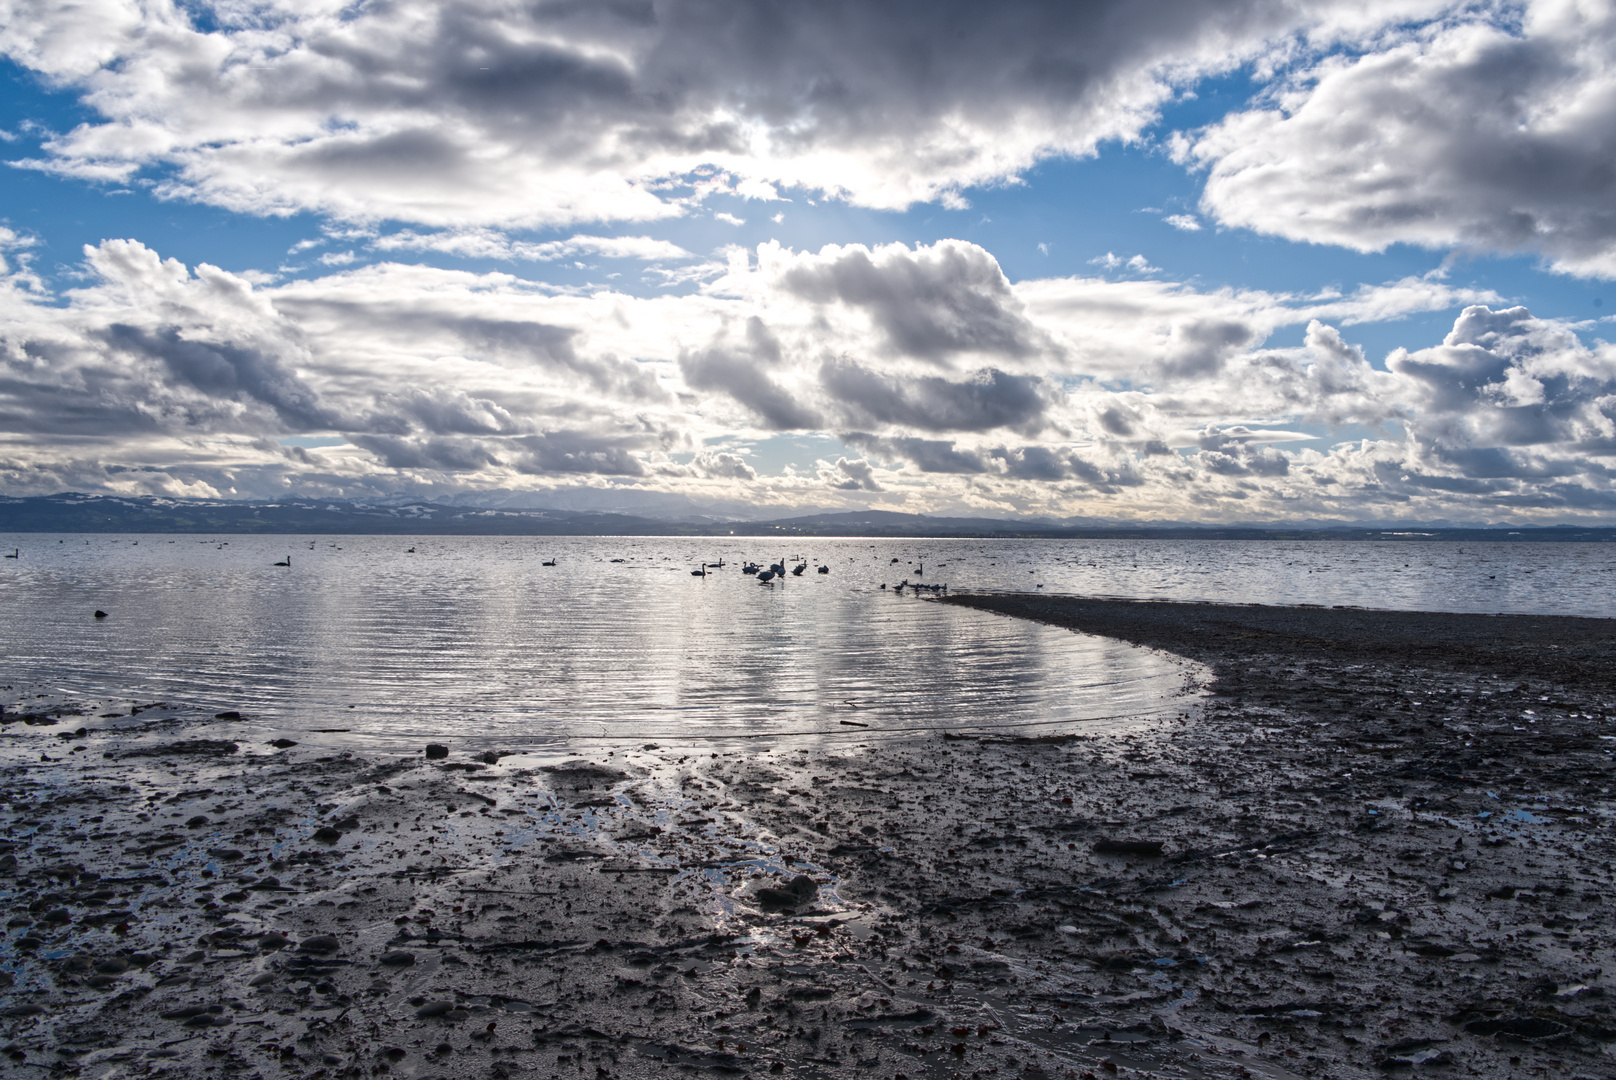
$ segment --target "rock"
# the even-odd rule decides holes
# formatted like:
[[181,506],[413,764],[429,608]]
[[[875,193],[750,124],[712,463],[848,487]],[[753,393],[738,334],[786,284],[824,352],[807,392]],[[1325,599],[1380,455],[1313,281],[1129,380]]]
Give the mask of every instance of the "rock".
[[427,744],[425,750],[426,759],[433,760],[442,759],[447,757],[449,752],[448,747],[440,744]]
[[227,710],[215,714],[214,718],[218,720],[235,721],[241,719],[241,712],[233,710]]
[[403,950],[395,950],[384,954],[379,958],[379,962],[384,965],[397,967],[410,966],[415,963],[415,957],[413,953]]
[[49,923],[63,924],[69,922],[71,918],[70,914],[66,908],[58,908],[47,912],[42,918],[42,921]]
[[479,760],[484,763],[492,765],[498,763],[499,759],[499,754],[493,751],[489,751],[479,756]]
[[284,738],[278,738],[267,743],[278,749],[284,749],[299,745],[296,741]]
[[202,962],[206,957],[206,953],[201,950],[196,950],[180,958],[179,963],[186,964],[192,964]]
[[118,975],[127,971],[131,963],[126,959],[119,956],[98,961],[94,966],[97,972],[108,975]]
[[247,887],[251,890],[266,891],[273,890],[277,890],[282,887],[278,878],[271,876],[265,876]]
[[440,1000],[429,1002],[419,1007],[415,1013],[416,1019],[427,1019],[445,1016],[454,1009],[454,1005],[450,1002]]
[[233,754],[239,750],[239,744],[229,741],[217,740],[193,739],[149,747],[139,747],[125,752],[118,756],[125,758],[159,757],[178,756],[222,756]]
[[27,951],[36,949],[45,943],[42,938],[32,935],[26,935],[16,941],[16,948],[20,951]]
[[338,951],[341,945],[334,936],[326,935],[318,935],[304,939],[298,946],[299,951],[324,954]]
[[325,843],[335,843],[341,839],[342,833],[337,829],[327,826],[321,826],[313,835],[313,839]]
[[41,1015],[48,1011],[43,1007],[36,1004],[25,1004],[0,1010],[0,1015],[9,1018],[23,1018]]
[[93,614],[94,619],[104,619],[108,617],[108,613],[100,609],[96,609]]
[[194,829],[209,824],[209,819],[205,816],[199,814],[188,819],[185,823],[187,828]]
[[1531,1016],[1476,1020],[1464,1025],[1464,1030],[1472,1034],[1484,1037],[1492,1037],[1511,1042],[1540,1043],[1559,1040],[1571,1034],[1572,1030],[1569,1026],[1550,1019]]
[[811,902],[817,895],[817,885],[807,875],[797,875],[783,888],[764,887],[757,890],[755,897],[763,910],[771,912],[795,908]]
[[276,976],[270,972],[265,972],[248,981],[247,985],[252,988],[255,988],[272,984],[276,980]]
[[283,934],[276,932],[263,934],[258,940],[259,949],[272,950],[282,948],[290,944],[290,940]]
[[239,860],[243,854],[239,849],[227,848],[215,848],[213,849],[208,849],[207,854],[223,861],[232,861]]
[[1102,839],[1092,846],[1093,853],[1102,854],[1152,856],[1161,856],[1163,852],[1164,842],[1158,841]]

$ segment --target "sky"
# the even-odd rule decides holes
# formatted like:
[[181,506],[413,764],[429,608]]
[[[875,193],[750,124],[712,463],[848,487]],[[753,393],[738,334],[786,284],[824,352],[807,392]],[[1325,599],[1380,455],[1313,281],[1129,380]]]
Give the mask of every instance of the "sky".
[[0,494],[78,492],[216,498],[404,498],[731,519],[848,510],[1116,522],[1522,524],[1612,522],[1616,515],[1616,4],[1588,0],[1464,4],[1417,0],[1128,0],[968,3],[951,0],[287,0],[171,3],[122,0],[0,0]]

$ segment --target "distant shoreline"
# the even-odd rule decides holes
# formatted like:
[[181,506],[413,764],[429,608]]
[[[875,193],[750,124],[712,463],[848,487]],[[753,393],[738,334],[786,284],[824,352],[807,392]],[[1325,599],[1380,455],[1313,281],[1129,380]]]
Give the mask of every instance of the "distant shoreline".
[[1488,526],[1455,527],[1412,524],[1350,525],[1308,521],[1290,525],[1206,525],[1178,522],[1156,524],[1085,520],[1047,521],[938,516],[880,511],[826,513],[767,520],[729,521],[698,517],[671,519],[611,512],[470,507],[443,503],[309,499],[270,501],[187,500],[66,494],[20,498],[0,497],[0,533],[262,535],[441,535],[702,537],[772,537],[898,539],[1179,540],[1391,542],[1616,542],[1616,525]]

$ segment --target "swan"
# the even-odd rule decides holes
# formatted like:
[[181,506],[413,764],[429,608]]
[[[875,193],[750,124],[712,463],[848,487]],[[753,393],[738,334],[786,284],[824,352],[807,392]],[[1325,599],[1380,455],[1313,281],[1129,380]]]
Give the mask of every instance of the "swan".
[[707,564],[703,563],[700,569],[690,571],[692,576],[705,577]]
[[14,549],[14,552],[10,554],[7,554],[3,557],[7,558],[16,559],[20,557],[20,548],[18,549]]
[[808,564],[807,562],[803,562],[791,569],[794,576],[801,576],[807,568]]
[[271,565],[278,567],[291,567],[290,556],[287,554],[286,560],[274,563]]
[[553,567],[557,565],[556,560],[553,558],[549,560],[543,561],[541,565],[547,567]]
[[777,576],[774,570],[761,571],[757,575],[757,581],[760,583],[768,583]]

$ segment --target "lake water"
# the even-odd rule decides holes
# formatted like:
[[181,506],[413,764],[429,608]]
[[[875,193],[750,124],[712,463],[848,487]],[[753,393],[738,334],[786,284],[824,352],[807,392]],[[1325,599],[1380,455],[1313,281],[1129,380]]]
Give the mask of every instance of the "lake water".
[[[505,749],[641,740],[696,744],[788,735],[850,740],[937,729],[1040,731],[1182,711],[1186,664],[1146,649],[882,591],[904,579],[950,584],[950,591],[1007,589],[1112,596],[1466,611],[1615,615],[1616,545],[1260,542],[447,537],[227,537],[16,534],[0,540],[22,556],[0,564],[0,650],[5,684],[49,686],[110,701],[173,701],[241,710],[261,726],[307,741],[415,748],[428,738]],[[812,563],[806,575],[760,586],[739,565],[800,556]],[[689,571],[721,557],[727,565],[700,579]]]

